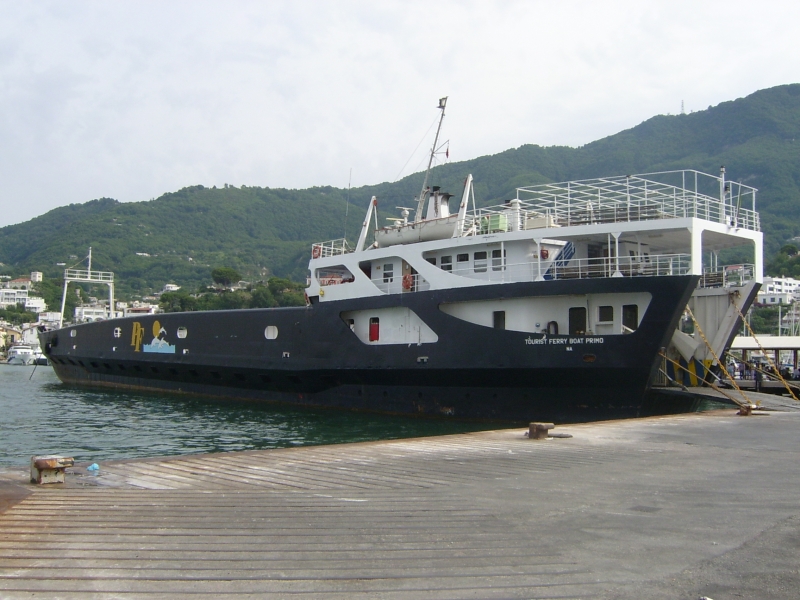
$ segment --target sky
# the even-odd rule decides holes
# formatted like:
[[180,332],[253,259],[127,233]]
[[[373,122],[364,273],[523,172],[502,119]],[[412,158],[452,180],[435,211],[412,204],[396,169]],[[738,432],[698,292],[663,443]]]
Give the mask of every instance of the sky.
[[800,53],[795,29],[800,19],[800,3],[785,1],[521,1],[256,1],[0,1],[0,227],[29,220],[56,207],[103,197],[140,202],[196,184],[303,188],[320,185],[355,186],[391,181],[423,168],[440,97],[449,96],[441,138],[450,142],[450,161],[466,160],[526,144],[579,146],[629,128],[653,116],[699,110],[773,86],[800,82]]

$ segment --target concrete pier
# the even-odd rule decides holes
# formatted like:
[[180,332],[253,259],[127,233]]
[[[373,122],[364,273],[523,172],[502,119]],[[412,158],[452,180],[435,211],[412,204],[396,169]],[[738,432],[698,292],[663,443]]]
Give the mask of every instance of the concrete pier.
[[670,599],[725,598],[794,599],[800,594],[800,412],[773,412],[744,418],[726,410],[709,413],[557,427],[553,433],[570,433],[574,437],[531,441],[518,429],[421,439],[103,463],[96,477],[81,468],[69,469],[66,484],[30,486],[25,468],[0,471],[0,598],[304,598],[563,598]]

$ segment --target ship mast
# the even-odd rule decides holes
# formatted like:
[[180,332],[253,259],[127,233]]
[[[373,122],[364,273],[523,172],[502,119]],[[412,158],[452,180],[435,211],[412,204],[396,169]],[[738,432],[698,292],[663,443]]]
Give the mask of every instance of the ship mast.
[[418,205],[415,216],[415,222],[421,222],[425,201],[427,199],[428,193],[427,183],[435,154],[437,148],[438,140],[445,112],[446,103],[448,97],[439,98],[439,104],[438,109],[440,109],[441,113],[434,142],[431,151],[428,165],[420,194],[418,198]]

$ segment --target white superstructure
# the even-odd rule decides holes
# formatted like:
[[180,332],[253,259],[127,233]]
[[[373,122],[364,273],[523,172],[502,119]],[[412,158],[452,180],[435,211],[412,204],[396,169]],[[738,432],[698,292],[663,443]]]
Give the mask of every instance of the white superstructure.
[[[401,216],[383,227],[377,221],[378,198],[372,198],[358,242],[352,249],[344,239],[316,243],[312,248],[310,284],[306,292],[312,302],[528,281],[685,275],[698,275],[701,282],[690,303],[708,344],[698,335],[676,331],[672,354],[704,363],[725,351],[742,308],[747,308],[763,278],[763,241],[754,188],[725,180],[724,168],[718,177],[688,170],[604,178],[518,188],[514,197],[500,206],[476,207],[471,176],[467,177],[457,209],[450,210],[451,197],[435,188],[423,191],[427,216],[420,221],[409,219],[410,209],[401,207]],[[622,334],[634,330],[649,301],[645,298],[587,298],[586,330],[593,333]],[[536,332],[572,328],[565,312],[541,302],[534,313],[503,308],[504,328]],[[470,322],[489,323],[503,302],[499,300],[452,309]],[[724,266],[719,254],[744,245],[752,258],[748,262]]]

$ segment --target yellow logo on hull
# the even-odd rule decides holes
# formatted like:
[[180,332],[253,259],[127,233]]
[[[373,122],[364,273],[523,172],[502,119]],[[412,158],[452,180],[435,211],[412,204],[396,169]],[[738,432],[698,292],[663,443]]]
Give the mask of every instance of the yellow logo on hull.
[[133,324],[131,345],[135,347],[135,352],[140,352],[144,333],[144,329],[139,322],[134,322]]

